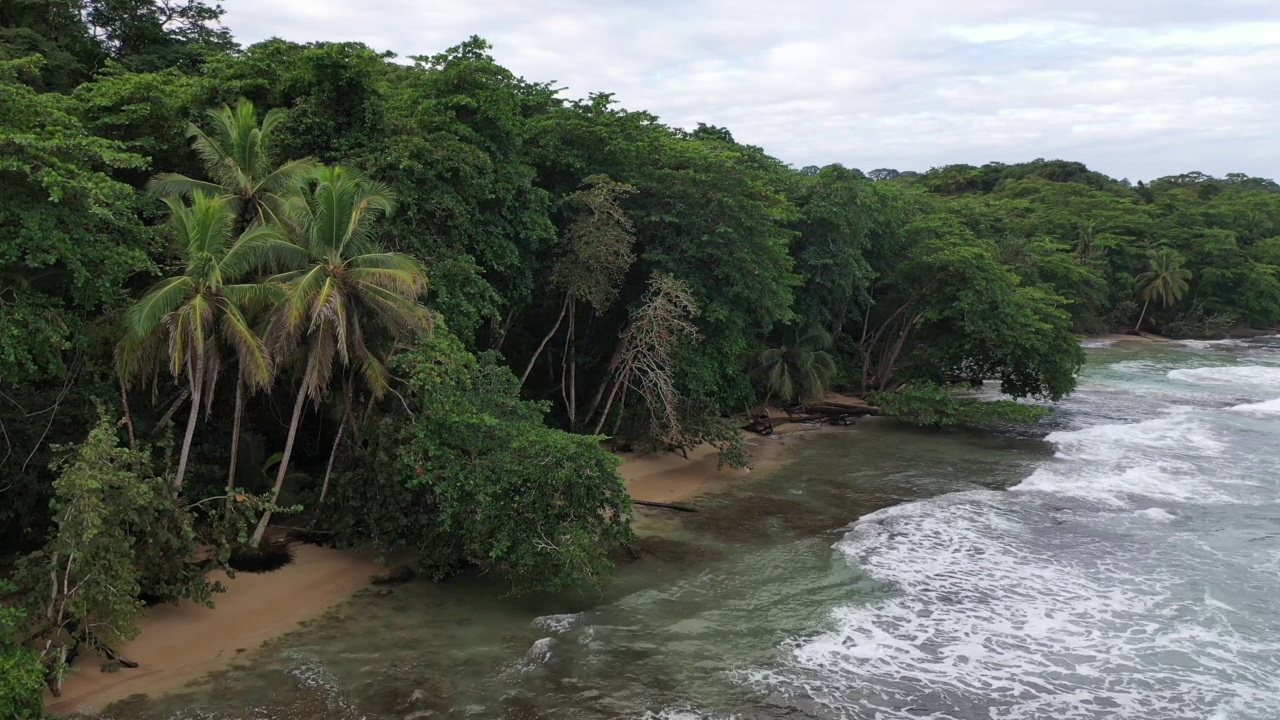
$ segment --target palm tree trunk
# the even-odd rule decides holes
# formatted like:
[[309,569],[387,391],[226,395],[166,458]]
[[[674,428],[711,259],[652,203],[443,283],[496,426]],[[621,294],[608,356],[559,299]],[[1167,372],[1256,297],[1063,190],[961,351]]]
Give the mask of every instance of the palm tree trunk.
[[[300,385],[296,400],[284,450],[279,467],[271,501],[273,505],[278,501],[288,470],[289,463],[307,393],[305,383]],[[260,520],[250,540],[250,546],[256,548],[260,546],[263,537],[271,519],[272,511],[266,510]]]
[[203,388],[203,378],[204,362],[203,355],[197,354],[189,376],[191,387],[191,406],[177,469],[171,484],[172,494],[177,497],[183,485],[195,428],[199,418],[199,413]]
[[227,492],[226,504],[229,508],[232,503],[232,497],[236,478],[244,403],[243,391],[244,387],[244,381],[242,376],[237,376],[233,423],[233,430],[230,449],[230,463],[226,486]]
[[1135,324],[1134,332],[1139,332],[1143,321],[1145,317],[1149,304],[1150,300],[1148,299],[1144,304],[1142,311],[1136,325]]
[[569,295],[566,295],[565,299],[558,317],[550,332],[545,336],[531,358],[520,378],[521,387],[532,370],[536,361],[550,340],[558,330],[566,314],[569,303]]
[[347,422],[348,418],[348,413],[344,412],[340,425],[336,434],[332,450],[327,464],[325,477],[322,485],[322,489],[319,497],[318,504],[323,504],[326,498],[332,472]]

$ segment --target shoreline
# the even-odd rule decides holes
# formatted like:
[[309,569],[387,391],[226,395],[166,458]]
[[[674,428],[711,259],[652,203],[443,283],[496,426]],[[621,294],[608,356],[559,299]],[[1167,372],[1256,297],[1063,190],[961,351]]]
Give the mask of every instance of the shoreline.
[[[57,714],[80,715],[101,712],[110,704],[139,695],[161,696],[232,665],[236,659],[249,656],[269,641],[290,632],[347,601],[370,584],[371,577],[387,570],[371,553],[296,544],[294,562],[274,572],[259,574],[239,572],[233,580],[218,570],[210,575],[228,588],[214,597],[215,610],[189,602],[150,608],[139,622],[140,636],[117,647],[122,656],[139,663],[139,668],[110,673],[99,671],[106,658],[86,651],[64,679],[61,697],[54,698],[46,689],[46,710]],[[776,470],[789,460],[787,451],[795,447],[803,435],[835,428],[790,423],[780,415],[773,436],[748,435],[746,442],[753,466],[748,469],[718,468],[718,451],[706,444],[689,453],[620,454],[624,461],[619,470],[632,499],[659,502],[679,502],[718,491],[741,479]],[[633,524],[640,532],[650,525],[650,519],[638,514]]]

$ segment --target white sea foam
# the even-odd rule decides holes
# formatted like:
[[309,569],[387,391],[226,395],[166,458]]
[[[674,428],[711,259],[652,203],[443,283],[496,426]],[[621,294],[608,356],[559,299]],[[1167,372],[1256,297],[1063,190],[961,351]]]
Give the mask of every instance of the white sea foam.
[[1280,388],[1280,366],[1238,365],[1236,366],[1211,367],[1170,370],[1166,376],[1170,379],[1189,384],[1209,386],[1233,386],[1249,389],[1269,389]]
[[1166,522],[1174,520],[1178,517],[1165,509],[1152,507],[1143,510],[1135,511],[1133,515],[1146,518],[1158,522]]
[[1022,492],[1041,492],[1075,496],[1114,506],[1126,506],[1128,496],[1137,495],[1171,501],[1228,503],[1237,502],[1236,497],[1222,488],[1227,482],[1200,471],[1199,465],[1222,454],[1226,447],[1215,435],[1211,427],[1193,415],[1190,408],[1175,408],[1169,415],[1134,423],[1108,423],[1077,430],[1052,432],[1045,438],[1056,445],[1055,460],[1040,467],[1013,489]]
[[1101,348],[1110,347],[1115,345],[1115,341],[1113,340],[1098,338],[1089,338],[1081,341],[1081,347],[1088,348]]
[[544,664],[551,658],[554,641],[553,638],[545,637],[534,642],[526,653],[525,660],[531,664]]
[[570,614],[556,614],[541,616],[536,618],[532,621],[532,625],[536,628],[551,632],[555,634],[563,634],[573,627],[580,620],[581,613],[572,613]]
[[1256,403],[1243,404],[1234,406],[1228,409],[1237,412],[1243,412],[1262,415],[1280,414],[1280,398],[1270,400]]
[[[1032,718],[1126,718],[1150,720],[1203,716],[1199,708],[1233,702],[1253,719],[1261,709],[1280,707],[1274,676],[1280,665],[1251,661],[1280,654],[1280,642],[1257,642],[1235,634],[1229,626],[1202,624],[1187,606],[1171,594],[1178,580],[1162,572],[1144,572],[1138,556],[1128,557],[1071,535],[1043,545],[1037,527],[1054,522],[1030,496],[977,491],[910,504],[863,518],[837,546],[855,565],[897,590],[888,600],[840,608],[832,614],[832,630],[792,642],[793,667],[754,672],[753,681],[785,695],[791,687],[821,706],[835,708],[863,707],[867,718],[912,718],[942,708],[971,708],[971,712],[953,717]],[[1078,543],[1063,553],[1063,541]]]

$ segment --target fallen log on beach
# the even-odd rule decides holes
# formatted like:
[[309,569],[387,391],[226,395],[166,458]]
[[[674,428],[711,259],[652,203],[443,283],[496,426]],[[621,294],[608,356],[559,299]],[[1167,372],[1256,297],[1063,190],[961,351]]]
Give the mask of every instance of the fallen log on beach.
[[696,513],[697,509],[688,506],[644,500],[632,500],[633,504],[637,505],[667,509],[683,512]]

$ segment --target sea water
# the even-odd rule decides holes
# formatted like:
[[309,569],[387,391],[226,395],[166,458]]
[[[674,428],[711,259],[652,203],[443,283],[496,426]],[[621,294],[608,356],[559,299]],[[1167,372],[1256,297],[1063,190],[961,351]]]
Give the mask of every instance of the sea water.
[[805,439],[784,469],[701,501],[697,515],[650,515],[657,534],[637,544],[642,559],[625,567],[610,592],[514,600],[486,578],[403,586],[388,596],[364,595],[331,616],[181,693],[119,704],[105,717],[312,720],[460,718],[1011,718],[1275,720],[1280,708],[1280,342],[1262,339],[1221,343],[1093,345],[1078,391],[1034,431],[926,432],[879,421]]

